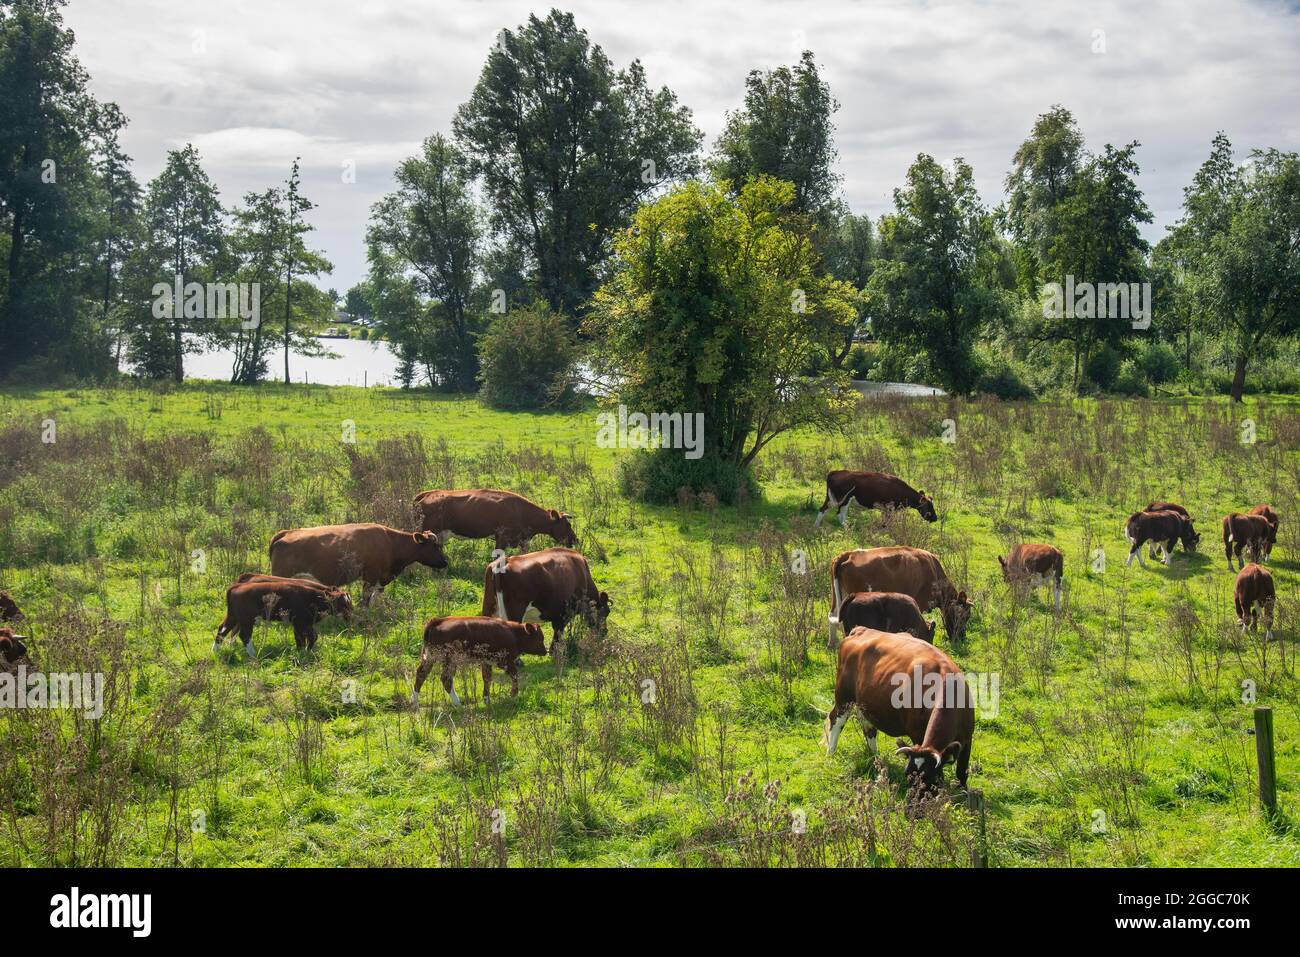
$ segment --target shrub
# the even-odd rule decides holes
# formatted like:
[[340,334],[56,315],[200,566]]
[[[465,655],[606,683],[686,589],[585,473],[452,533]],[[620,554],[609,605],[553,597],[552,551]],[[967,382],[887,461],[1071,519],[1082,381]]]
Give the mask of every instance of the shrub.
[[758,497],[758,485],[751,471],[709,455],[695,460],[686,458],[680,449],[656,449],[634,455],[621,464],[619,474],[623,494],[654,504],[670,504],[679,502],[679,491],[689,490],[689,498],[707,493],[726,505],[744,502]]
[[503,314],[494,320],[479,338],[481,396],[486,403],[498,409],[536,409],[546,407],[560,407],[570,404],[574,397],[569,375],[577,354],[576,341],[564,317],[540,303]]
[[1137,363],[1132,360],[1124,360],[1111,386],[1112,391],[1126,395],[1147,397],[1148,393],[1148,386],[1147,377]]
[[1112,389],[1119,373],[1122,359],[1118,351],[1108,345],[1101,345],[1088,361],[1086,371],[1088,378],[1099,387],[1104,390]]
[[1157,385],[1170,382],[1177,378],[1181,370],[1181,362],[1171,347],[1164,343],[1154,341],[1147,344],[1141,351],[1137,359],[1137,368],[1148,381]]
[[1003,357],[995,357],[985,363],[984,370],[976,384],[976,391],[993,395],[1004,400],[1016,400],[1034,398],[1035,391],[1023,380],[1010,362]]

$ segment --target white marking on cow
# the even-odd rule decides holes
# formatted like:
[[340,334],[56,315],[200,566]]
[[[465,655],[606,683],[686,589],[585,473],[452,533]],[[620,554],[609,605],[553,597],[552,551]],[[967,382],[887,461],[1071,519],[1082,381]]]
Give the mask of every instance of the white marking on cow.
[[843,727],[847,720],[848,716],[847,712],[839,714],[832,726],[829,714],[827,720],[828,734],[827,755],[833,755],[836,749],[839,736]]
[[254,646],[251,640],[244,646],[247,658],[255,658],[256,654]]
[[924,759],[920,757],[914,757],[913,760],[914,766],[919,769],[924,766]]
[[214,654],[218,654],[220,647],[220,639],[218,638],[213,640],[212,650]]
[[1059,612],[1062,589],[1062,578],[1058,576],[1053,583],[1053,592],[1054,610]]

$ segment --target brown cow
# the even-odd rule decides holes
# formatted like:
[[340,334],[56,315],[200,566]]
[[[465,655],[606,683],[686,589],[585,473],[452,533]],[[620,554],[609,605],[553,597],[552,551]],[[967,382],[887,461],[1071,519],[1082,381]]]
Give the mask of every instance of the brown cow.
[[859,592],[848,595],[839,607],[838,622],[845,635],[858,627],[887,632],[906,632],[924,641],[932,642],[937,624],[928,622],[923,616],[922,611],[916,600],[909,595],[890,592]]
[[424,629],[423,644],[411,698],[412,706],[418,706],[419,691],[437,659],[443,662],[441,681],[454,706],[461,703],[454,689],[453,680],[457,658],[467,657],[481,663],[485,702],[490,698],[492,668],[494,664],[509,674],[512,681],[512,697],[518,693],[518,670],[523,653],[543,656],[547,653],[543,633],[536,623],[521,624],[483,616],[451,616],[431,618]]
[[0,621],[19,621],[25,617],[16,603],[8,593],[4,591],[0,591]]
[[910,595],[924,612],[937,608],[942,615],[949,641],[956,642],[963,638],[973,605],[965,591],[959,591],[948,578],[938,558],[928,551],[908,546],[888,546],[884,547],[846,551],[832,561],[832,604],[829,619],[833,629],[838,623],[836,616],[844,596],[857,592],[895,592]]
[[29,664],[28,649],[26,644],[27,638],[16,634],[13,630],[7,627],[0,627],[0,673],[13,673],[21,664]]
[[[1191,516],[1187,509],[1183,506],[1177,503],[1169,502],[1151,502],[1142,510],[1146,512],[1172,511],[1181,515],[1191,521]],[[1151,541],[1148,548],[1148,556],[1152,558],[1156,558],[1156,543]]]
[[577,537],[570,523],[570,516],[554,509],[544,509],[519,494],[495,489],[475,489],[471,490],[432,490],[419,493],[414,500],[422,512],[422,530],[436,533],[443,545],[452,536],[475,539],[494,537],[496,549],[525,548],[533,535],[547,534],[562,546],[577,547]]
[[1238,619],[1243,631],[1256,629],[1258,617],[1261,610],[1266,628],[1265,641],[1271,641],[1273,637],[1273,625],[1275,602],[1275,586],[1270,572],[1257,564],[1251,563],[1244,566],[1238,573],[1234,588],[1234,603]]
[[1126,566],[1130,566],[1135,555],[1141,566],[1145,568],[1145,560],[1141,552],[1141,546],[1150,541],[1163,552],[1163,564],[1170,565],[1173,546],[1181,540],[1185,551],[1193,551],[1201,537],[1195,531],[1191,520],[1184,515],[1173,511],[1141,511],[1131,514],[1124,528],[1124,536],[1131,546]]
[[1264,515],[1260,514],[1245,515],[1234,513],[1224,517],[1222,524],[1224,549],[1230,571],[1234,570],[1233,555],[1244,569],[1243,549],[1252,560],[1259,560],[1269,551],[1276,540],[1277,526],[1270,523]]
[[218,652],[224,636],[237,630],[248,657],[255,657],[252,636],[256,620],[260,618],[270,621],[286,620],[293,626],[296,645],[300,650],[314,648],[317,638],[314,624],[330,614],[347,619],[352,611],[352,602],[346,591],[296,579],[260,576],[268,580],[237,581],[226,590],[227,614],[214,636],[213,651]]
[[1054,610],[1059,611],[1063,579],[1064,556],[1062,551],[1054,546],[1043,544],[1020,544],[1013,547],[1007,558],[999,557],[1005,582],[1029,582],[1033,588],[1043,583],[1052,586]]
[[941,785],[943,765],[956,761],[955,775],[963,789],[966,785],[975,719],[973,698],[958,666],[938,648],[905,633],[889,633],[857,627],[840,644],[835,685],[835,703],[826,721],[824,738],[829,755],[834,753],[842,727],[852,712],[857,711],[872,754],[877,752],[876,734],[879,729],[895,738],[910,737],[914,745],[899,747],[895,753],[906,755],[908,779],[921,781],[928,789]]
[[406,532],[375,523],[360,523],[312,527],[279,531],[272,537],[269,549],[273,575],[280,577],[292,577],[306,573],[327,586],[343,586],[359,578],[364,582],[363,599],[369,601],[376,587],[381,590],[411,564],[420,563],[432,569],[444,569],[449,565],[436,536],[430,532]]
[[833,508],[838,508],[840,524],[847,528],[847,512],[852,500],[865,508],[915,508],[923,518],[930,522],[938,520],[933,500],[922,491],[915,490],[908,483],[889,473],[864,471],[836,470],[827,474],[825,499],[814,524],[819,525],[827,512]]
[[547,549],[508,557],[502,556],[488,565],[485,571],[482,615],[518,622],[548,621],[553,625],[552,653],[556,650],[565,627],[575,614],[581,614],[588,627],[603,636],[612,602],[607,593],[597,590],[586,557],[568,548],[553,547]]
[[1260,504],[1251,509],[1247,514],[1261,516],[1272,526],[1272,539],[1265,544],[1261,561],[1267,562],[1271,554],[1271,550],[1276,540],[1280,519],[1276,512],[1267,504]]

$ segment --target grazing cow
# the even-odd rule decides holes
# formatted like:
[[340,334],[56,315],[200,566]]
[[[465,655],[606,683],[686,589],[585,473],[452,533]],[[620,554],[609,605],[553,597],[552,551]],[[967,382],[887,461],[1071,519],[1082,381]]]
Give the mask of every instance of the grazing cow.
[[1182,513],[1167,511],[1139,511],[1130,516],[1124,528],[1124,536],[1131,546],[1126,568],[1136,556],[1141,566],[1145,568],[1145,560],[1141,552],[1141,546],[1150,541],[1163,552],[1163,564],[1170,565],[1172,548],[1180,540],[1186,552],[1194,551],[1200,537],[1195,531],[1191,520]]
[[827,512],[833,508],[838,509],[841,526],[847,527],[847,514],[850,503],[855,500],[864,508],[915,508],[924,519],[930,522],[938,520],[933,500],[922,491],[915,490],[907,483],[890,473],[863,471],[837,470],[827,474],[825,499],[814,524],[819,525]]
[[1245,515],[1234,513],[1224,517],[1222,525],[1224,549],[1230,571],[1235,570],[1233,562],[1234,555],[1240,565],[1244,568],[1243,551],[1253,560],[1259,560],[1269,551],[1276,540],[1277,526],[1273,524],[1262,514],[1253,514]]
[[28,656],[27,637],[18,635],[9,627],[0,627],[0,673],[13,673],[19,665],[30,663]]
[[[1169,502],[1151,502],[1142,510],[1146,512],[1172,511],[1181,515],[1191,521],[1191,516],[1187,509],[1183,506],[1177,503]],[[1153,540],[1149,545],[1148,550],[1148,556],[1152,558],[1156,558],[1156,544]]]
[[921,640],[932,642],[937,624],[928,622],[923,616],[922,611],[916,600],[909,595],[890,592],[859,592],[848,595],[839,607],[838,622],[845,635],[857,627],[862,627],[885,632],[907,632]]
[[1014,547],[1006,558],[999,556],[1005,582],[1029,582],[1033,585],[1050,584],[1052,588],[1054,609],[1059,611],[1063,577],[1064,556],[1062,551],[1054,546],[1043,544],[1019,544]]
[[899,747],[895,753],[906,755],[908,779],[921,782],[928,790],[942,784],[943,765],[956,761],[955,773],[960,786],[966,787],[974,725],[974,702],[960,669],[947,655],[934,646],[907,634],[856,628],[840,644],[835,684],[835,703],[826,721],[824,739],[829,754],[833,754],[843,725],[854,710],[858,713],[871,753],[877,753],[876,733],[881,730],[895,738],[910,737],[914,745]]
[[252,636],[256,619],[287,620],[293,626],[296,645],[300,650],[314,648],[317,638],[314,624],[330,614],[347,619],[353,607],[351,599],[344,590],[296,579],[258,576],[266,580],[243,580],[247,574],[227,589],[226,598],[227,614],[214,636],[213,651],[218,651],[223,637],[236,630],[249,658],[255,655]]
[[567,548],[553,547],[530,553],[500,558],[488,564],[485,572],[482,615],[517,622],[550,622],[553,626],[552,653],[556,650],[566,624],[577,614],[581,614],[588,627],[603,636],[612,602],[607,593],[598,590],[584,555]]
[[363,600],[369,601],[376,587],[381,590],[411,564],[420,563],[432,569],[445,569],[449,565],[436,536],[430,532],[407,532],[372,523],[323,526],[279,531],[273,536],[269,548],[273,576],[290,577],[307,574],[326,586],[340,587],[360,578],[364,583]]
[[1244,566],[1237,575],[1234,590],[1234,602],[1237,616],[1243,630],[1255,630],[1259,613],[1262,612],[1266,628],[1265,641],[1271,641],[1273,637],[1273,624],[1275,601],[1275,586],[1270,572],[1257,564],[1251,563]]
[[1271,554],[1271,550],[1276,541],[1280,520],[1276,512],[1268,504],[1260,504],[1251,509],[1247,514],[1261,516],[1272,526],[1272,538],[1265,545],[1261,561],[1267,562]]
[[554,509],[544,509],[522,496],[511,492],[491,489],[468,490],[432,490],[419,493],[414,500],[422,512],[422,530],[436,533],[443,545],[452,536],[475,539],[493,537],[497,549],[525,548],[532,536],[546,534],[565,547],[577,547],[577,537],[570,523],[571,516]]
[[829,619],[833,632],[838,623],[837,614],[845,596],[857,592],[895,592],[911,596],[923,611],[938,609],[942,615],[948,640],[954,642],[962,640],[973,606],[965,591],[959,591],[948,578],[938,558],[928,551],[908,546],[888,546],[884,547],[846,551],[832,561],[832,601]]
[[7,592],[0,591],[0,621],[17,621],[21,620],[25,617],[16,603]]
[[443,662],[441,681],[454,706],[461,703],[454,689],[453,680],[457,658],[468,658],[481,662],[485,702],[490,698],[492,668],[494,664],[511,676],[513,696],[518,694],[518,670],[523,653],[543,656],[547,653],[543,633],[536,623],[521,624],[483,616],[452,616],[431,618],[424,629],[422,649],[411,696],[411,705],[418,705],[419,691],[437,659]]

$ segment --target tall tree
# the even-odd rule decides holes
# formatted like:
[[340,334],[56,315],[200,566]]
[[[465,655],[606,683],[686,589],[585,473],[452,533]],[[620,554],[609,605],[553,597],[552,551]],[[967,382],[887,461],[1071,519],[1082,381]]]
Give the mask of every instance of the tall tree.
[[906,187],[894,190],[895,212],[881,218],[881,244],[888,247],[891,259],[878,259],[868,284],[868,306],[877,338],[910,349],[924,356],[940,386],[964,394],[973,388],[979,371],[973,352],[975,338],[988,323],[1007,313],[1007,296],[998,279],[999,250],[993,219],[978,197],[971,167],[958,157],[950,173],[933,158],[922,153],[908,170]]
[[665,183],[695,171],[700,138],[689,113],[666,87],[651,91],[638,60],[618,71],[568,13],[552,10],[544,20],[532,15],[520,28],[500,32],[471,96],[454,117],[454,132],[482,181],[492,208],[493,226],[531,254],[541,294],[553,309],[576,315],[596,285],[596,269],[607,256],[612,235],[625,224],[639,202]]
[[426,138],[420,155],[406,159],[396,170],[397,189],[374,205],[367,241],[371,251],[372,283],[392,282],[394,269],[412,280],[414,292],[430,305],[413,314],[406,305],[398,314],[402,320],[388,328],[391,342],[410,333],[427,345],[438,341],[440,334],[421,326],[426,321],[440,325],[449,341],[439,348],[440,359],[426,353],[426,361],[436,368],[435,379],[457,392],[475,390],[478,371],[474,337],[480,326],[480,317],[471,315],[470,302],[481,261],[482,224],[467,164],[461,153],[440,134]]
[[[825,231],[825,236],[820,243],[822,262],[829,275],[846,283],[859,293],[867,287],[878,253],[874,227],[868,215],[856,215],[846,210],[836,210],[834,220]],[[843,327],[838,345],[828,356],[833,368],[840,368],[850,353],[854,340],[868,322],[866,296],[855,296],[855,309],[851,320]]]
[[[291,382],[289,360],[295,311],[294,278],[316,277],[332,271],[332,264],[320,253],[306,247],[305,236],[314,229],[304,216],[316,205],[301,194],[299,158],[295,158],[284,191],[284,215],[281,254],[281,264],[284,276],[283,299],[283,337],[284,381],[286,385]],[[303,284],[298,291],[303,301],[297,312],[318,317],[328,314],[332,319],[333,302],[326,294],[309,284]]]
[[123,265],[133,252],[139,239],[139,217],[142,191],[131,170],[131,159],[120,147],[120,134],[127,120],[115,103],[104,104],[97,112],[95,122],[98,145],[94,159],[103,200],[99,205],[101,219],[96,283],[100,291],[101,319],[106,328],[113,329],[116,342],[115,366],[121,359],[125,305],[119,283]]
[[836,158],[833,116],[839,106],[821,77],[812,52],[804,51],[798,64],[769,71],[754,70],[747,76],[744,108],[729,114],[710,165],[716,178],[731,182],[735,190],[752,177],[765,174],[792,183],[795,189],[794,208],[822,222],[831,210],[839,180],[833,169]]
[[1057,209],[1068,195],[1084,162],[1084,139],[1071,112],[1057,104],[1036,119],[1030,135],[1017,149],[1005,185],[1007,195],[1006,222],[1016,247],[1016,256],[1022,289],[1026,294],[1036,296],[1051,246],[1058,232]]

